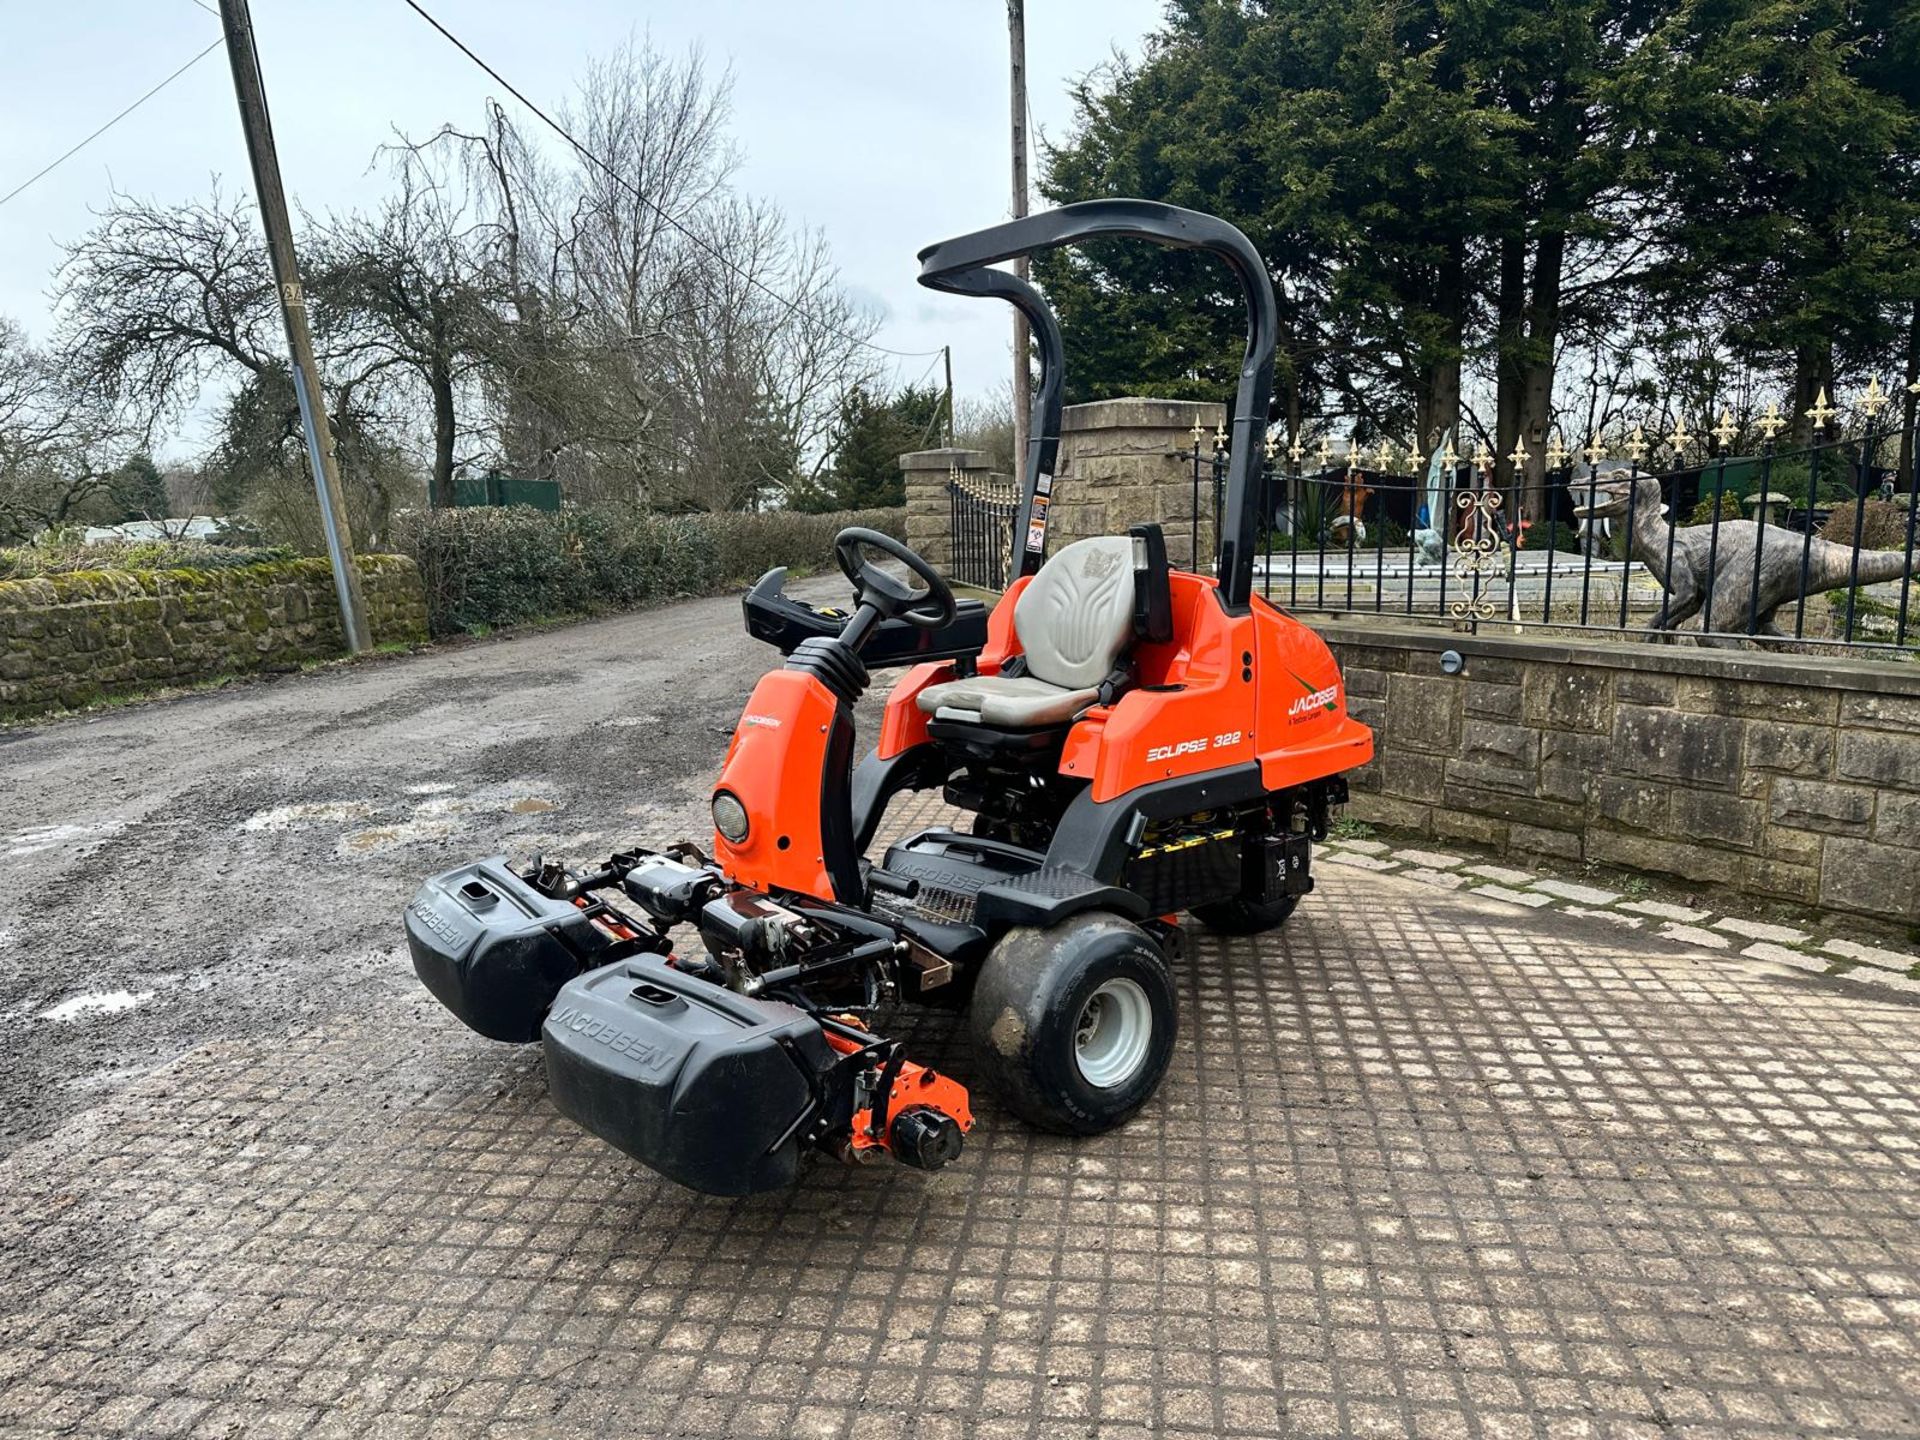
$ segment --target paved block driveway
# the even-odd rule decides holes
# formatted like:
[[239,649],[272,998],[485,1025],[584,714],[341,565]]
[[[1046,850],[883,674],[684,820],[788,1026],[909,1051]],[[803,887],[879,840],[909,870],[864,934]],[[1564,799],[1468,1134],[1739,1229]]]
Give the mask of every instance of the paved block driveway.
[[[472,1038],[415,991],[392,922],[413,876],[509,833],[516,849],[692,824],[702,778],[755,662],[730,605],[708,605],[55,725],[0,749],[27,812],[10,844],[0,835],[0,997],[20,1038],[0,1232],[0,1432],[8,1435],[737,1436],[1555,1435],[1911,1435],[1920,1432],[1920,1008],[1753,965],[1334,866],[1279,940],[1203,940],[1179,969],[1183,1038],[1160,1098],[1121,1133],[1078,1143],[1026,1132],[987,1102],[962,1162],[937,1175],[816,1165],[793,1192],[734,1202],[698,1198],[652,1177],[550,1113],[536,1054]],[[930,1018],[920,1049],[965,1078],[964,1041]],[[101,755],[168,779],[104,782]],[[84,896],[45,886],[92,875]]]

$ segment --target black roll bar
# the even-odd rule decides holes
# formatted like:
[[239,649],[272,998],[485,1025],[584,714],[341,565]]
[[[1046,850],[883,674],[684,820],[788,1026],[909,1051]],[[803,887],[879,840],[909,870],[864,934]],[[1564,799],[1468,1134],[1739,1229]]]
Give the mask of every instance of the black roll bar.
[[1063,403],[1064,347],[1058,321],[1037,291],[1010,273],[989,268],[999,262],[1094,238],[1138,238],[1172,248],[1205,250],[1224,260],[1239,282],[1249,310],[1248,335],[1232,415],[1225,512],[1217,558],[1221,603],[1229,613],[1245,613],[1250,601],[1258,522],[1253,483],[1264,444],[1278,332],[1277,310],[1271,279],[1259,252],[1238,228],[1216,217],[1158,202],[1133,199],[1085,201],[937,243],[920,251],[920,284],[952,293],[996,296],[1016,305],[1030,320],[1041,355],[1041,385],[1025,463],[1020,518],[1014,537],[1013,574],[1022,576],[1036,571],[1042,561]]

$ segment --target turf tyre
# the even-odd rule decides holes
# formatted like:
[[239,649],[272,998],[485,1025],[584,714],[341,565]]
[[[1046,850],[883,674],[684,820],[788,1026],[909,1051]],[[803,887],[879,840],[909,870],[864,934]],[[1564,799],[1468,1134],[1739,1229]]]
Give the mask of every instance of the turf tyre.
[[[1177,1000],[1162,949],[1140,927],[1107,912],[1088,912],[1047,928],[1017,927],[1000,939],[981,968],[969,1015],[976,1069],[1007,1110],[1037,1128],[1061,1134],[1094,1135],[1111,1129],[1131,1118],[1157,1090],[1170,1061],[1177,1033]],[[1102,1026],[1122,1025],[1116,1039],[1102,1040]],[[1110,1084],[1093,1084],[1088,1074],[1109,1076]],[[1101,1052],[1097,1063],[1089,1063],[1089,1051]]]

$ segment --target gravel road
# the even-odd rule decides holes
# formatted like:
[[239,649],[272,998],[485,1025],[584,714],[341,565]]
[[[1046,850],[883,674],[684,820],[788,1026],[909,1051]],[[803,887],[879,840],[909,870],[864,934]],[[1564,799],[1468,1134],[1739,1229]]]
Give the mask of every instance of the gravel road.
[[[483,853],[545,850],[587,860],[627,839],[661,841],[699,829],[704,796],[741,703],[775,652],[744,637],[738,599],[724,598],[254,682],[0,733],[0,1013],[17,1039],[0,1077],[0,1156],[194,1046],[213,1040],[286,1032],[416,991],[397,917],[422,876]],[[814,599],[842,596],[845,582],[816,579],[793,589]]]

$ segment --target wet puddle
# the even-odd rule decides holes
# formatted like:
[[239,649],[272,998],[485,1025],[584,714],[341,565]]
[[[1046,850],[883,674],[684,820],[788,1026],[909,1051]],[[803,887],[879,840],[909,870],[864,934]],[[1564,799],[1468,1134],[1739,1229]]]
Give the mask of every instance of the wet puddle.
[[40,1013],[37,1018],[58,1023],[67,1023],[91,1017],[116,1014],[131,1010],[152,997],[152,991],[134,993],[123,990],[84,993],[69,998]]
[[375,809],[370,801],[353,800],[288,804],[257,812],[243,821],[240,827],[243,831],[276,833],[286,831],[303,824],[343,823],[372,818]]

